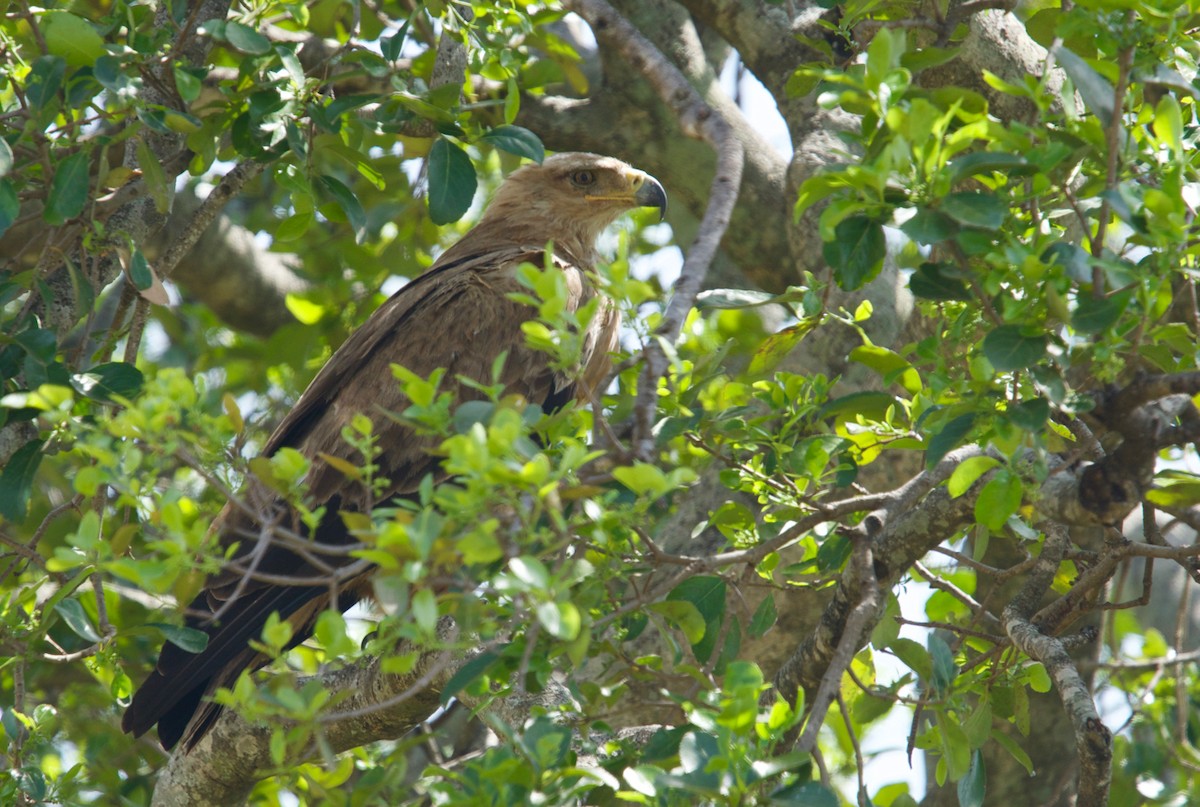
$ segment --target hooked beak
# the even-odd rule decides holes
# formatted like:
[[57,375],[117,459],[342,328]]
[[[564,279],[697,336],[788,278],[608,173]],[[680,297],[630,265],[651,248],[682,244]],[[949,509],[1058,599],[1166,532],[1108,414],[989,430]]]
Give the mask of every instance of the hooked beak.
[[645,207],[653,207],[658,209],[660,213],[660,221],[664,220],[668,205],[667,196],[663,187],[653,176],[643,175],[643,179],[637,187],[634,199],[638,206]]

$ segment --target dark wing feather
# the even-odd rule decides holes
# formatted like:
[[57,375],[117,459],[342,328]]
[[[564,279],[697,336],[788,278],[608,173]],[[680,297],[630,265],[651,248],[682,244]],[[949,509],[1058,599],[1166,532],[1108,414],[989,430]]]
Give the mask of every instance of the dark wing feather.
[[[521,262],[542,263],[543,251],[535,246],[471,252],[460,242],[453,260],[436,266],[398,291],[340,347],[266,442],[264,456],[292,446],[314,461],[308,480],[310,495],[330,510],[314,537],[319,544],[353,543],[336,510],[361,510],[369,501],[355,483],[319,457],[325,454],[357,463],[360,459],[340,435],[356,412],[371,417],[381,447],[381,474],[392,481],[388,496],[411,493],[428,472],[439,472],[431,438],[421,438],[382,413],[403,411],[408,405],[390,369],[395,362],[425,377],[438,368],[447,368],[446,383],[460,402],[480,397],[480,392],[456,380],[459,375],[490,384],[493,363],[502,350],[508,353],[501,377],[506,394],[518,393],[548,409],[557,409],[575,389],[575,380],[549,370],[545,355],[526,346],[521,324],[532,316],[532,310],[506,296],[521,289],[514,274]],[[312,580],[312,585],[277,585],[246,577],[245,566],[262,530],[253,518],[229,506],[221,523],[223,545],[239,544],[231,565],[211,579],[192,605],[188,623],[210,634],[206,650],[194,655],[167,643],[154,673],[138,691],[122,722],[125,730],[139,735],[158,722],[160,739],[167,749],[183,738],[186,748],[194,745],[218,717],[221,708],[202,699],[219,686],[232,686],[242,669],[258,667],[266,660],[248,647],[273,611],[292,622],[295,644],[310,636],[316,616],[331,604],[328,574],[302,555],[276,543],[264,548],[256,568],[257,572]],[[610,307],[598,318],[586,340],[590,350],[579,378],[589,390],[607,371],[607,352],[615,345],[617,320]],[[572,311],[593,294],[581,270],[559,260],[558,266],[566,274]],[[342,585],[336,605],[344,610],[369,592],[371,570]],[[245,493],[250,500],[271,502],[273,494],[253,480]],[[353,559],[326,555],[322,561],[334,568]],[[293,528],[282,502],[270,503]]]

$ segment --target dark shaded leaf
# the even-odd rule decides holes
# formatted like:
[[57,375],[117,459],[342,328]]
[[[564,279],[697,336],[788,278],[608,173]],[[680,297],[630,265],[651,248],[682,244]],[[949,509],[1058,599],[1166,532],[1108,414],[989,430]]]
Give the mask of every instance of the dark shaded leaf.
[[949,217],[943,213],[926,208],[919,208],[916,214],[900,225],[900,230],[912,240],[924,245],[931,245],[945,240],[956,234],[959,230],[959,226]]
[[0,237],[15,222],[19,215],[19,199],[10,182],[6,179],[0,181]]
[[494,128],[483,135],[481,140],[502,150],[518,156],[529,158],[540,164],[543,160],[545,155],[544,147],[539,137],[531,131],[523,127],[512,125],[503,125]]
[[706,663],[714,650],[720,631],[720,626],[725,616],[726,598],[726,585],[723,579],[710,576],[699,576],[688,579],[676,586],[667,597],[667,601],[674,601],[691,603],[705,620],[705,630],[703,638],[692,644],[693,651],[698,661]]
[[1004,222],[1008,212],[1006,205],[997,196],[990,192],[963,191],[949,194],[942,201],[942,212],[954,220],[964,225],[989,230],[998,230]]
[[10,146],[6,139],[0,138],[0,177],[6,176],[12,169],[14,160],[14,156]]
[[1027,431],[1039,431],[1044,425],[1049,415],[1050,405],[1048,400],[1041,398],[1023,401],[1023,402],[1009,410],[1008,414],[1013,423]]
[[74,633],[89,642],[95,643],[100,641],[100,637],[93,627],[81,603],[75,599],[64,599],[54,605],[54,610]]
[[793,807],[837,807],[840,803],[837,796],[829,789],[818,782],[811,781],[801,784],[793,784],[779,789],[771,793],[771,805],[789,805]]
[[463,690],[481,676],[500,658],[500,653],[493,651],[486,651],[467,662],[454,673],[444,686],[440,694],[442,705],[447,704],[455,695]]
[[345,214],[348,221],[355,233],[357,242],[361,243],[365,236],[366,218],[365,211],[361,203],[349,187],[336,178],[329,175],[321,175],[318,179],[320,185],[326,192],[339,206]]
[[15,337],[15,341],[25,350],[29,357],[38,363],[44,365],[50,364],[54,361],[57,351],[57,338],[52,330],[43,328],[31,328],[22,332]]
[[932,682],[936,690],[940,693],[947,692],[958,674],[958,668],[954,660],[954,654],[944,640],[934,632],[928,636],[927,645],[932,661]]
[[19,523],[24,520],[35,474],[43,456],[41,449],[44,443],[40,440],[32,440],[21,447],[12,455],[0,474],[0,515],[12,522]]
[[163,633],[166,640],[189,653],[197,654],[203,652],[207,646],[209,639],[209,635],[198,629],[164,623],[148,623],[147,626],[157,628]]
[[977,749],[972,752],[970,765],[966,773],[959,781],[957,785],[957,794],[960,807],[983,807],[986,790],[986,776],[984,760],[981,751]]
[[129,270],[130,278],[134,285],[139,291],[143,291],[147,289],[152,285],[154,277],[145,256],[140,249],[135,249],[130,260]]
[[818,417],[822,419],[835,416],[838,420],[846,420],[861,415],[866,419],[880,421],[886,417],[888,409],[897,404],[897,399],[888,393],[873,391],[863,391],[849,394],[829,401],[821,408]]
[[778,615],[775,603],[772,595],[769,591],[753,614],[748,630],[750,638],[759,638],[771,629],[777,621]]
[[944,264],[924,263],[915,270],[909,281],[909,287],[913,294],[920,298],[939,301],[958,300],[963,301],[971,299],[971,294],[965,283],[949,274],[954,269]]
[[1126,309],[1132,296],[1131,290],[1107,297],[1096,298],[1089,295],[1081,297],[1072,313],[1071,326],[1080,333],[1097,334],[1108,329],[1115,324]]
[[439,138],[431,148],[428,159],[429,210],[431,219],[437,224],[447,224],[458,220],[469,209],[477,187],[477,178],[474,167],[464,150],[444,138]]
[[1098,119],[1105,129],[1113,123],[1115,91],[1111,83],[1088,64],[1084,59],[1065,47],[1060,45],[1052,50],[1059,64],[1069,76],[1083,99],[1085,105]]
[[1007,175],[1020,175],[1035,169],[1023,155],[1004,152],[978,151],[956,158],[949,163],[950,183],[956,184],[970,177],[983,173],[1001,172]]
[[89,178],[90,156],[86,150],[71,155],[57,164],[42,218],[55,227],[77,216],[82,212],[88,198],[90,187]]
[[98,401],[112,401],[115,395],[127,400],[134,398],[141,390],[144,378],[142,372],[133,365],[125,362],[111,362],[96,366],[83,373],[72,375],[72,386],[83,395]]
[[984,354],[997,371],[1008,371],[1026,368],[1038,362],[1046,354],[1047,340],[1045,334],[1027,335],[1023,334],[1021,328],[1015,325],[1004,325],[987,334],[983,342]]
[[1041,256],[1042,261],[1049,264],[1059,265],[1065,269],[1069,277],[1077,282],[1092,282],[1090,256],[1087,252],[1077,245],[1065,242],[1057,242],[1046,249]]
[[926,467],[932,467],[942,460],[948,452],[959,446],[971,429],[975,420],[975,414],[969,413],[957,417],[945,424],[938,433],[930,438],[926,452]]
[[62,85],[66,69],[66,61],[60,57],[52,54],[39,57],[33,61],[25,84],[25,98],[30,107],[36,111],[40,111],[54,99]]
[[886,250],[886,241],[882,226],[878,221],[860,215],[849,217],[840,222],[835,229],[835,240],[824,244],[823,255],[825,262],[832,268],[836,281],[844,290],[855,290],[874,278],[881,269]]
[[852,551],[852,545],[847,537],[839,534],[833,534],[826,538],[818,549],[816,559],[818,569],[823,572],[840,569],[848,559]]
[[229,44],[243,53],[254,55],[265,55],[271,51],[271,42],[267,37],[250,27],[235,21],[227,21],[224,30],[225,37]]

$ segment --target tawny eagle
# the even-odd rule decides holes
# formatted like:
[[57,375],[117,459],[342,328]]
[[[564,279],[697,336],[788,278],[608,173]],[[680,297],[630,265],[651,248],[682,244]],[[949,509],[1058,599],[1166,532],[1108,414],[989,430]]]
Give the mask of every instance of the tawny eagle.
[[[421,275],[395,293],[335,352],[264,445],[264,457],[291,446],[313,461],[306,480],[312,501],[328,511],[316,532],[302,540],[343,546],[353,542],[338,511],[362,511],[374,502],[360,484],[337,467],[339,458],[355,464],[363,460],[341,435],[355,414],[370,416],[381,449],[379,476],[391,481],[384,500],[413,493],[427,474],[443,479],[431,438],[420,437],[381,412],[402,412],[408,405],[390,368],[394,362],[424,376],[444,367],[446,383],[460,402],[481,397],[479,392],[460,378],[490,384],[496,358],[507,353],[500,378],[507,394],[518,394],[550,411],[589,394],[608,374],[608,355],[617,343],[618,315],[607,300],[589,325],[581,367],[571,374],[551,369],[547,355],[527,345],[521,325],[537,313],[508,295],[522,290],[515,272],[524,262],[545,266],[547,244],[551,245],[553,265],[564,274],[572,312],[597,295],[588,278],[597,261],[596,239],[621,213],[636,207],[666,208],[666,195],[659,181],[614,158],[585,153],[561,153],[518,169],[503,182],[478,224]],[[169,750],[181,740],[190,750],[213,725],[222,709],[210,699],[217,687],[232,687],[242,671],[262,665],[267,660],[248,645],[259,636],[271,612],[292,623],[294,645],[310,636],[317,616],[331,605],[343,610],[371,594],[372,567],[334,587],[327,580],[356,559],[343,555],[314,556],[300,545],[272,539],[272,525],[305,536],[297,517],[266,484],[252,479],[240,498],[251,507],[227,507],[218,525],[223,546],[238,546],[224,571],[211,577],[190,607],[187,624],[209,635],[205,650],[195,654],[169,643],[163,646],[156,668],[138,690],[123,718],[123,729],[138,737],[157,723],[160,742]]]

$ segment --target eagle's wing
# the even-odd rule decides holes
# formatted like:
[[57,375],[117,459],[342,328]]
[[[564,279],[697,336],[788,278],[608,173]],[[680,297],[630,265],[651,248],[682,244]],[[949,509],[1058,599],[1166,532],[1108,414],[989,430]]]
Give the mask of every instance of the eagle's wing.
[[[551,411],[604,380],[608,354],[616,345],[618,320],[612,305],[604,306],[585,336],[584,366],[573,376],[552,371],[545,354],[527,347],[521,325],[536,313],[507,296],[522,289],[515,275],[523,261],[541,265],[545,255],[541,248],[515,246],[474,252],[456,249],[452,260],[439,263],[392,295],[333,355],[267,441],[264,456],[290,446],[313,460],[307,480],[311,499],[329,511],[313,537],[320,544],[354,543],[336,511],[360,510],[372,503],[360,484],[320,458],[330,456],[357,463],[363,459],[343,440],[342,431],[359,412],[371,418],[380,452],[380,476],[391,480],[387,496],[412,493],[429,471],[441,476],[436,458],[429,454],[437,439],[419,436],[383,413],[403,411],[409,405],[390,368],[397,363],[423,377],[445,367],[443,387],[456,393],[458,402],[483,397],[479,391],[459,381],[460,376],[490,385],[496,357],[508,353],[500,377],[506,394],[517,393]],[[339,568],[356,560],[348,556],[299,552],[270,540],[258,520],[229,506],[222,520],[222,543],[239,545],[231,564],[209,581],[193,604],[187,623],[210,634],[207,649],[195,655],[167,643],[155,671],[137,692],[123,719],[124,730],[140,735],[158,722],[160,741],[169,750],[182,736],[189,749],[213,724],[221,708],[202,699],[220,686],[232,686],[242,670],[263,664],[265,659],[248,647],[273,611],[293,623],[293,644],[310,636],[315,617],[332,603],[334,590],[342,610],[370,593],[370,569],[336,585],[329,585]],[[558,258],[554,259],[567,281],[569,309],[576,310],[594,294],[581,268]],[[293,515],[260,483],[251,482],[247,496],[277,510],[284,524],[300,531]]]

